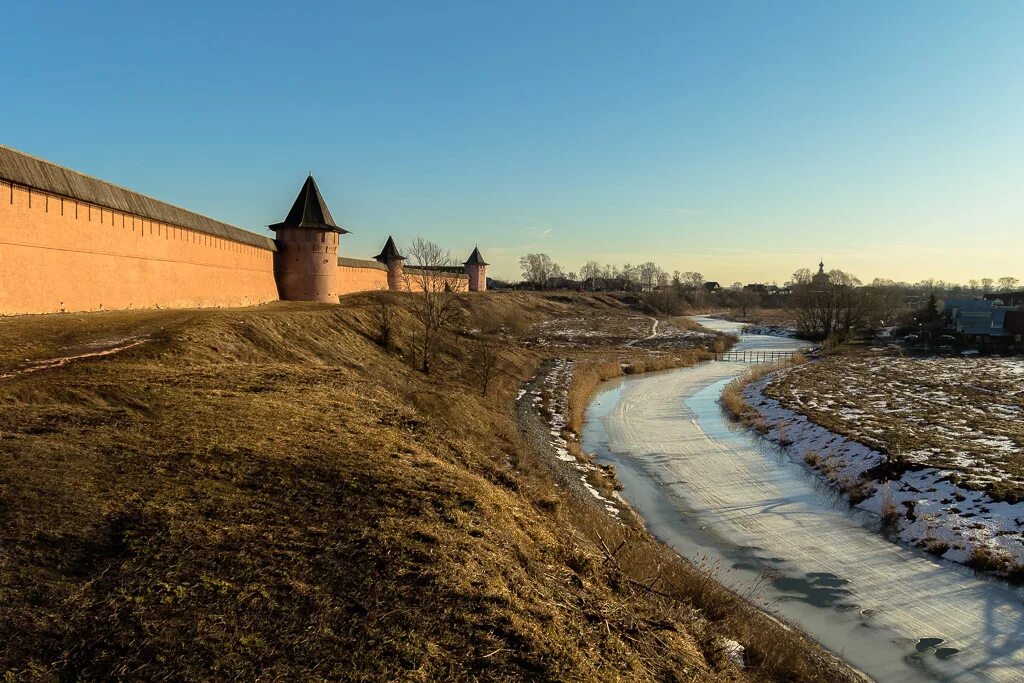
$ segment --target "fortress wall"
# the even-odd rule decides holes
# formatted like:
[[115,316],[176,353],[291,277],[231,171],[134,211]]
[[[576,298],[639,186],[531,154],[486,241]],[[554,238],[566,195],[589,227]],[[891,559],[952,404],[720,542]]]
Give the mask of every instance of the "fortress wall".
[[[466,274],[453,274],[446,276],[429,276],[428,285],[432,291],[443,289],[446,282],[450,282],[455,281],[455,289],[459,292],[468,292],[469,279]],[[401,280],[401,291],[414,292],[422,292],[424,288],[423,275],[413,272],[409,272],[413,269],[407,269]]]
[[0,181],[0,314],[162,307],[244,306],[278,299],[273,268],[273,251],[237,241]]
[[373,261],[367,261],[361,262],[355,259],[342,259],[338,267],[338,290],[340,295],[364,291],[388,290],[388,273],[385,267]]

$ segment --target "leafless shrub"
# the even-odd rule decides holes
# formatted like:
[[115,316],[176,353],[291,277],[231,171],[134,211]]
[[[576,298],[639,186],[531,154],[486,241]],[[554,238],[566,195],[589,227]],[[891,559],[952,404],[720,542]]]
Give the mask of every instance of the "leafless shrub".
[[1006,552],[1000,549],[985,545],[976,545],[973,550],[970,557],[967,562],[968,566],[981,571],[1004,571],[1011,565],[1012,559]]
[[463,313],[458,303],[457,293],[466,289],[466,282],[453,267],[455,262],[450,253],[434,243],[418,236],[407,249],[410,265],[405,268],[406,287],[417,294],[412,310],[423,328],[419,347],[421,368],[424,373],[430,373],[433,354],[440,334],[454,326]]
[[887,525],[895,525],[900,517],[900,512],[892,491],[891,485],[891,481],[885,481],[883,488],[883,497],[881,507],[881,515],[883,522]]
[[494,375],[499,359],[499,354],[497,346],[489,340],[478,340],[474,344],[470,360],[471,367],[476,374],[482,395],[486,396],[490,382]]
[[793,440],[788,437],[786,431],[787,423],[783,421],[779,421],[777,424],[777,428],[778,434],[777,441],[780,446],[785,447],[793,444]]
[[380,346],[390,352],[394,345],[394,334],[396,329],[398,313],[394,295],[387,291],[382,291],[374,295],[371,310],[371,316]]
[[927,552],[940,556],[949,550],[950,546],[947,542],[933,537],[929,537],[922,540],[920,544]]

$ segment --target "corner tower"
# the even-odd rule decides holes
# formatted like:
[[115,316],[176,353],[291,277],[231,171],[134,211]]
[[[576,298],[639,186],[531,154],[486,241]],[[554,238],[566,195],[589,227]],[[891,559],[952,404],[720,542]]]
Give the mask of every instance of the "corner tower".
[[400,254],[392,237],[389,236],[381,252],[373,258],[388,267],[388,286],[390,291],[398,291],[402,289],[402,279],[404,272],[404,263],[405,257]]
[[475,247],[469,258],[464,264],[464,270],[469,279],[468,287],[469,291],[486,291],[486,268],[489,264],[484,261],[477,247]]
[[338,258],[339,236],[349,232],[337,225],[321,195],[313,177],[309,174],[284,222],[267,226],[276,233],[277,251],[274,255],[274,268],[280,299],[338,303]]

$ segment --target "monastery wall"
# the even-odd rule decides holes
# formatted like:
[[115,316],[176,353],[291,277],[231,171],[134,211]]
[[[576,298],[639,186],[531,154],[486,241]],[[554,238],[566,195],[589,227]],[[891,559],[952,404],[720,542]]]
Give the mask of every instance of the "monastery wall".
[[312,177],[308,177],[285,221],[269,226],[277,234],[277,240],[239,228],[0,145],[0,315],[156,308],[239,307],[284,299],[337,303],[339,295],[363,291],[422,291],[424,275],[431,275],[430,289],[451,286],[458,291],[482,291],[486,286],[484,263],[476,248],[464,266],[432,267],[429,272],[412,267],[403,274],[401,257],[390,236],[381,255],[372,260],[339,257],[339,237],[348,231],[335,223]]
[[0,180],[0,315],[135,308],[245,306],[279,299],[274,277],[273,250],[43,192]]
[[389,290],[387,267],[374,261],[367,261],[355,259],[339,258],[338,273],[338,284],[339,294],[345,294],[364,291]]

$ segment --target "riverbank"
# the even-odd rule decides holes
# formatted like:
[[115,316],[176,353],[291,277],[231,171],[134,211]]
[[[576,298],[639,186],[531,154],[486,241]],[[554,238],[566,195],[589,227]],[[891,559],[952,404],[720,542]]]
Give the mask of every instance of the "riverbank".
[[[619,493],[623,488],[621,471],[609,464],[595,462],[591,454],[580,448],[580,436],[567,423],[571,379],[582,362],[561,358],[545,364],[540,373],[522,388],[517,400],[520,429],[538,452],[547,452],[546,466],[562,487],[569,501],[591,510],[586,532],[599,543],[605,555],[603,564],[624,583],[678,605],[688,606],[696,632],[704,634],[703,646],[710,658],[723,657],[759,677],[782,677],[788,680],[854,682],[865,678],[838,657],[824,649],[760,601],[756,588],[723,582],[713,566],[700,558],[678,555],[670,546],[652,536],[642,512]],[[635,365],[623,364],[631,371],[625,375],[620,364],[613,369],[618,377],[647,377]],[[672,371],[656,371],[654,376]]]
[[655,534],[686,557],[703,557],[719,567],[718,579],[737,586],[758,586],[764,603],[879,680],[1014,680],[1024,661],[1019,624],[1024,617],[1019,596],[1007,588],[960,573],[953,566],[890,543],[877,534],[868,515],[852,510],[802,465],[756,435],[729,426],[717,404],[723,386],[745,369],[735,364],[713,363],[682,370],[614,381],[595,397],[588,419],[583,448],[598,454],[598,463],[615,466],[624,497]]
[[[896,358],[838,358],[796,370],[785,370],[752,382],[742,391],[742,400],[755,415],[745,418],[764,426],[761,431],[797,461],[805,463],[845,495],[851,504],[884,518],[888,534],[938,556],[1019,583],[1024,582],[1024,506],[1020,494],[1021,458],[1009,434],[1021,435],[1016,416],[1021,400],[1013,394],[986,387],[975,360],[943,359],[935,361],[970,371],[970,377],[939,379],[928,361]],[[1007,368],[999,367],[992,380],[1009,382]],[[842,372],[850,374],[846,381],[837,381]],[[967,384],[966,391],[956,392],[958,386]],[[974,414],[981,416],[972,424]]]

